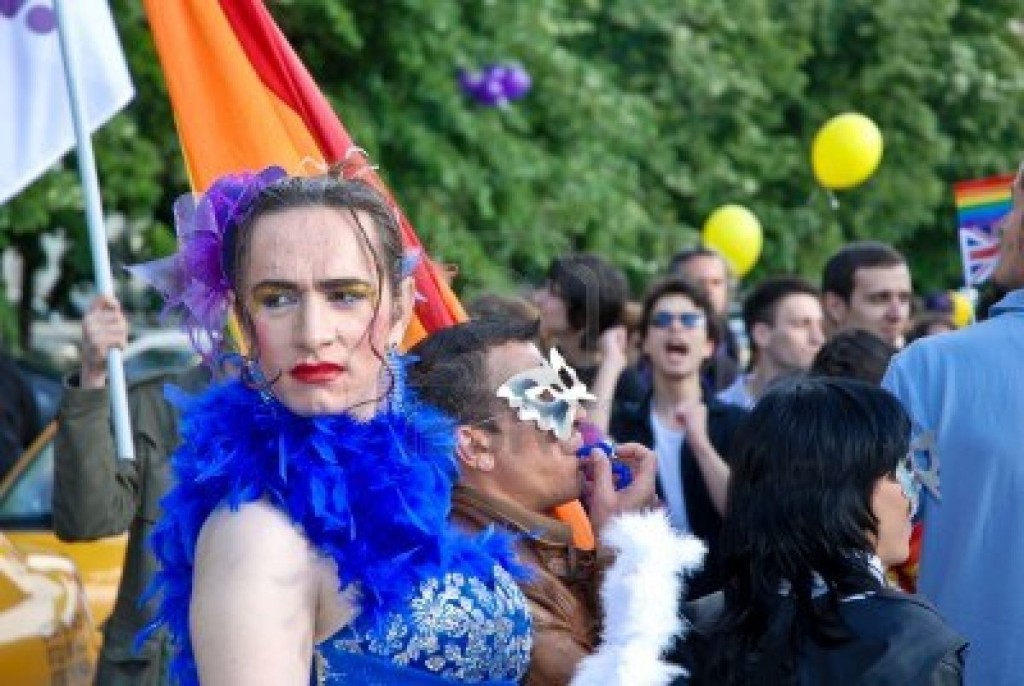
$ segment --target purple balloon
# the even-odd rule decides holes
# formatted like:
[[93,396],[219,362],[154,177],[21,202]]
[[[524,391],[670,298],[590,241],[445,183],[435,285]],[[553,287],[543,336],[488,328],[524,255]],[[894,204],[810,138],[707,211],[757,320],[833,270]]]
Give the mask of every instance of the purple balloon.
[[508,98],[500,81],[490,79],[486,79],[478,94],[477,99],[479,103],[491,107],[502,106],[508,103]]
[[481,71],[458,70],[458,82],[463,92],[479,104],[490,107],[505,106],[510,101],[522,98],[531,88],[532,80],[524,68],[517,63],[495,63],[487,66]]
[[518,64],[512,64],[505,69],[502,78],[503,85],[506,96],[509,100],[517,100],[525,96],[532,86],[532,80],[525,68]]
[[482,74],[476,71],[468,71],[461,68],[458,73],[458,81],[461,88],[466,94],[473,95],[479,90],[484,80]]

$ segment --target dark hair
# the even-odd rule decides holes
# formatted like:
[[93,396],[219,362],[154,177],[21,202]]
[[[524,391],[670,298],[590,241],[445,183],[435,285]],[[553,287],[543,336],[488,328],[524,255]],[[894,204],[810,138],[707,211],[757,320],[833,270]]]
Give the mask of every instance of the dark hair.
[[721,253],[713,249],[703,246],[697,246],[695,247],[687,248],[677,251],[670,259],[667,270],[670,276],[674,275],[681,276],[680,272],[684,268],[685,264],[694,259],[710,257],[718,259],[722,264],[728,279],[732,278],[731,266]]
[[467,313],[472,320],[496,320],[513,321],[527,323],[536,322],[538,318],[537,309],[532,304],[522,297],[492,293],[484,293],[472,299],[466,306]]
[[487,355],[491,349],[512,341],[531,342],[538,332],[536,322],[523,322],[488,320],[472,320],[438,330],[420,342],[409,351],[415,360],[408,370],[408,383],[418,394],[422,401],[439,409],[461,424],[472,424],[491,418],[496,414],[499,401],[488,377]]
[[[891,474],[908,450],[911,424],[898,399],[879,387],[852,379],[801,377],[779,384],[761,398],[737,434],[730,478],[727,509],[720,540],[720,557],[725,575],[725,611],[709,637],[707,656],[695,664],[702,684],[796,683],[795,670],[800,633],[832,645],[851,638],[837,611],[840,599],[853,594],[880,590],[881,584],[868,567],[878,524],[870,506],[877,480]],[[823,583],[826,593],[819,598],[814,587]],[[788,586],[788,595],[779,591]]]
[[656,282],[648,289],[643,301],[640,328],[641,336],[646,337],[654,310],[659,300],[667,296],[680,295],[689,299],[704,315],[708,337],[717,346],[721,339],[722,334],[719,322],[706,291],[701,285],[682,277],[675,276],[666,278]]
[[803,294],[818,298],[820,294],[819,290],[806,280],[795,276],[779,276],[765,279],[758,283],[743,302],[743,319],[748,338],[753,346],[753,331],[755,324],[759,323],[774,326],[776,321],[778,306],[786,297],[796,294]]
[[548,278],[554,293],[565,301],[568,325],[575,331],[582,331],[582,348],[595,349],[599,336],[606,330],[622,323],[624,306],[629,295],[627,283],[623,272],[598,256],[587,254],[572,254],[556,258],[549,269]]
[[[371,185],[359,179],[344,178],[337,168],[329,173],[310,177],[287,176],[263,189],[250,206],[234,230],[232,239],[227,247],[232,253],[227,266],[227,276],[236,295],[235,306],[240,322],[251,332],[251,318],[245,304],[243,276],[248,262],[254,227],[259,219],[294,208],[327,207],[348,212],[360,238],[371,255],[378,285],[387,283],[393,296],[397,293],[403,276],[402,265],[403,250],[397,214],[383,195]],[[359,213],[366,213],[378,235],[379,250],[373,246],[367,228],[360,219]],[[274,380],[247,379],[243,377],[244,381],[254,387],[271,385]],[[383,294],[375,300],[373,320],[376,320]],[[256,358],[259,354],[254,336],[249,357]],[[378,359],[384,360],[381,351],[373,350]]]
[[825,293],[833,293],[841,297],[844,302],[849,302],[854,286],[855,272],[861,268],[893,267],[907,264],[902,254],[889,245],[875,241],[860,241],[847,244],[830,258],[824,268],[821,291]]
[[[233,233],[233,256],[229,263],[228,276],[236,293],[242,285],[239,281],[246,265],[254,226],[261,218],[293,208],[326,207],[347,210],[372,252],[381,283],[386,279],[394,293],[401,280],[402,245],[397,215],[385,197],[372,186],[361,180],[344,178],[334,173],[310,177],[285,177],[264,189],[253,202]],[[357,215],[361,212],[369,216],[377,233],[382,256],[373,251],[365,228]]]
[[827,377],[837,377],[857,379],[876,385],[880,384],[893,355],[897,352],[895,348],[873,333],[860,329],[851,329],[838,332],[829,339],[817,353],[810,369],[812,375]]

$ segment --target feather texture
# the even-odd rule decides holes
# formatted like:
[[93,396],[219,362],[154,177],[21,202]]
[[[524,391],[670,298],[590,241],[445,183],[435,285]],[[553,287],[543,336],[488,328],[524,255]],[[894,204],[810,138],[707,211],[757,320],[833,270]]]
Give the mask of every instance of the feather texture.
[[619,515],[609,523],[601,537],[604,544],[616,551],[616,559],[606,573],[601,587],[601,598],[604,615],[602,641],[597,651],[581,660],[570,686],[664,686],[683,673],[682,668],[664,662],[661,657],[676,635],[681,635],[685,627],[677,612],[684,588],[684,576],[700,568],[707,548],[698,538],[673,531],[663,511]]
[[176,681],[186,686],[198,684],[188,625],[195,550],[200,530],[211,513],[219,507],[239,508],[242,504],[263,498],[287,514],[302,530],[313,546],[336,563],[341,588],[358,584],[362,612],[379,624],[392,611],[399,611],[423,581],[455,569],[491,581],[496,563],[520,578],[527,574],[514,560],[512,538],[490,529],[473,538],[448,524],[452,489],[457,476],[454,454],[454,424],[447,417],[407,396],[401,412],[384,411],[364,422],[347,415],[301,417],[234,380],[191,399],[178,389],[168,388],[166,397],[181,411],[181,446],[171,458],[176,485],[162,501],[164,515],[152,534],[151,545],[161,567],[145,598],[158,597],[158,615],[139,640],[165,625],[176,650],[171,671]]

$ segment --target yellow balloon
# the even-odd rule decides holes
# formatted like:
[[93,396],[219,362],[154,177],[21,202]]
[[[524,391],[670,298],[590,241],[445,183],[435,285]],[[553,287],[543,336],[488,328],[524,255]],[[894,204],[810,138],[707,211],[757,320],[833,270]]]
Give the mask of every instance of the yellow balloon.
[[974,315],[972,302],[967,295],[959,291],[950,291],[949,294],[953,306],[952,317],[953,322],[959,329],[969,324],[973,321]]
[[866,181],[875,171],[879,165],[883,154],[883,139],[880,130],[870,118],[857,113],[845,113],[833,117],[820,128],[813,141],[811,155],[812,166],[816,178],[821,185],[830,189],[849,189]]
[[720,252],[729,263],[735,275],[741,277],[750,271],[756,263],[760,255],[763,243],[762,228],[756,216],[749,210],[742,206],[729,204],[716,209],[707,219],[703,227],[702,236],[703,244]]

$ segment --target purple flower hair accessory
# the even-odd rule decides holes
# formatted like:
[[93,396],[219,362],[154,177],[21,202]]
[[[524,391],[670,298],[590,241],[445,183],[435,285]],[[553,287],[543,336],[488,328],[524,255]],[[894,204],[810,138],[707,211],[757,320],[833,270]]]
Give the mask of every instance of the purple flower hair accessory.
[[244,172],[222,176],[203,195],[187,194],[178,198],[174,206],[175,225],[179,249],[174,255],[127,268],[130,272],[160,292],[165,302],[160,317],[177,316],[195,348],[208,364],[214,364],[223,348],[224,340],[223,330],[229,313],[229,293],[231,286],[228,272],[234,253],[235,229],[244,219],[253,203],[264,190],[287,176],[285,170],[275,165],[258,172]]

